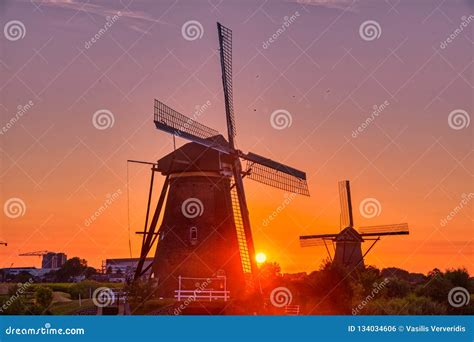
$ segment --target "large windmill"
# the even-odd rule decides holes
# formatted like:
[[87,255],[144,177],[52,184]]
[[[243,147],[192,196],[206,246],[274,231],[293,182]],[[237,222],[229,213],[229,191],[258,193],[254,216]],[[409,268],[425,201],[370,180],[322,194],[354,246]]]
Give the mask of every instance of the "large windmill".
[[[344,266],[350,271],[364,267],[364,258],[367,254],[381,238],[381,236],[394,235],[409,235],[408,223],[385,225],[360,227],[357,231],[354,227],[350,186],[349,180],[339,181],[339,190],[341,213],[341,229],[340,233],[311,235],[300,236],[300,243],[302,247],[315,246],[319,246],[324,245],[332,262],[338,265]],[[362,251],[361,244],[365,241],[373,241],[363,255]],[[332,257],[328,245],[332,245],[333,249],[335,244],[334,258]]]
[[[154,106],[154,121],[157,129],[191,141],[152,164],[152,171],[148,205],[142,243],[141,255],[134,278],[140,278],[151,266],[153,276],[158,282],[158,296],[182,298],[185,293],[195,293],[192,286],[206,284],[199,292],[208,292],[211,299],[213,293],[222,293],[222,289],[226,290],[223,299],[240,298],[252,282],[252,275],[256,268],[254,257],[254,248],[247,204],[243,183],[244,177],[290,192],[309,196],[305,173],[293,168],[253,153],[245,153],[235,148],[236,129],[234,115],[232,83],[232,31],[217,22],[227,127],[227,140],[215,130],[199,123],[156,100]],[[159,172],[166,177],[153,216],[149,219],[153,185],[154,172]],[[157,245],[154,261],[148,268],[143,267],[144,261],[156,241]],[[224,280],[211,283],[203,280],[208,278]],[[156,230],[161,214],[163,219],[160,228]],[[190,280],[191,285],[187,289],[184,280]],[[247,161],[244,169],[241,164],[241,159]]]

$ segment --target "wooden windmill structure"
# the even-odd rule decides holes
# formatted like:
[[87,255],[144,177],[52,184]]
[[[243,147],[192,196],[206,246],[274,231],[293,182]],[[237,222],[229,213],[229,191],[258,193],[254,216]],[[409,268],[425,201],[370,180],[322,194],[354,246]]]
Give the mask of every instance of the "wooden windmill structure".
[[[319,246],[324,245],[332,262],[338,265],[346,267],[349,271],[364,268],[364,258],[379,240],[382,236],[393,235],[409,235],[408,223],[361,227],[356,230],[354,227],[350,186],[349,180],[339,181],[339,191],[341,211],[341,229],[340,233],[310,235],[300,236],[300,243],[302,247],[315,246]],[[372,241],[372,243],[366,251],[362,253],[361,244],[366,241]],[[334,252],[333,258],[328,245],[332,245]]]
[[[209,294],[209,298],[225,289],[224,299],[242,297],[252,282],[252,275],[256,269],[254,250],[247,203],[242,178],[246,177],[273,187],[304,195],[309,195],[305,173],[293,168],[253,153],[245,153],[235,148],[236,129],[234,115],[232,83],[232,31],[218,23],[218,30],[227,130],[227,140],[215,130],[179,113],[158,100],[154,104],[154,122],[157,129],[191,141],[152,164],[151,180],[146,218],[140,258],[134,278],[140,278],[151,266],[153,278],[158,282],[157,294],[162,297],[186,298],[185,293],[193,293],[195,284],[205,284],[205,288],[198,291]],[[155,171],[166,177],[153,215],[149,218]],[[146,269],[143,264],[156,241],[157,245],[153,263]],[[184,284],[186,279],[191,280],[188,289]],[[221,279],[210,283],[202,279]],[[162,217],[161,226],[157,229],[159,218]],[[246,167],[242,167],[241,160],[246,161]]]

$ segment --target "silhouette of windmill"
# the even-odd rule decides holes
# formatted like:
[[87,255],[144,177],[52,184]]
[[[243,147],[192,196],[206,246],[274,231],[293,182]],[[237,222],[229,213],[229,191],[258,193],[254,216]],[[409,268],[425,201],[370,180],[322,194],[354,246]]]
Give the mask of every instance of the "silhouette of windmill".
[[[344,266],[349,270],[364,268],[364,258],[375,245],[380,240],[381,236],[394,235],[409,235],[408,223],[361,227],[357,231],[354,227],[350,186],[349,180],[339,181],[339,191],[341,211],[341,226],[342,230],[338,233],[328,234],[306,235],[300,237],[300,243],[302,247],[317,246],[324,245],[331,261],[338,265]],[[373,241],[367,250],[362,254],[361,244],[366,241]],[[328,242],[332,242],[333,250],[335,245],[334,259],[332,258],[331,253],[328,247]]]
[[[158,100],[154,103],[154,122],[157,129],[191,141],[152,164],[152,170],[146,218],[140,257],[134,279],[140,278],[151,266],[153,276],[158,282],[157,292],[158,296],[182,298],[193,289],[185,289],[183,279],[191,279],[194,284],[204,279],[216,277],[225,281],[206,285],[206,289],[199,291],[209,293],[209,298],[228,300],[228,293],[232,297],[238,297],[245,294],[252,284],[253,273],[256,269],[254,247],[246,198],[243,183],[244,177],[290,192],[309,196],[305,173],[291,167],[253,153],[245,153],[235,148],[236,128],[234,114],[232,78],[232,31],[217,22],[227,127],[227,140],[217,131],[179,113]],[[154,172],[160,172],[166,178],[153,215],[149,221],[154,176]],[[145,269],[144,262],[156,241],[157,245],[153,263]],[[161,228],[155,229],[162,213]],[[246,160],[246,168],[242,169],[241,160]]]

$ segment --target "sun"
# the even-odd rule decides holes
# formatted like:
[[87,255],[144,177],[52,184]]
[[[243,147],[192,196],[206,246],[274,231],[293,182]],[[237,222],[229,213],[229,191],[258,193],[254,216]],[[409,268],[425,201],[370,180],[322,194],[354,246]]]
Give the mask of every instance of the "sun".
[[257,263],[261,264],[265,262],[267,258],[266,254],[262,252],[258,252],[260,253],[257,253],[255,257],[257,262]]

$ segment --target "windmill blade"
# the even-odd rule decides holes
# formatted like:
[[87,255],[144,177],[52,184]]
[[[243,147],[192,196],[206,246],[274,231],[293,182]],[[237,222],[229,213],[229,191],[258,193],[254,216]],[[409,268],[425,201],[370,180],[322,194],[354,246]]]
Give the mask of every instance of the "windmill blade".
[[219,23],[217,23],[220,51],[220,60],[221,64],[223,88],[225,101],[226,116],[228,132],[228,139],[231,147],[234,147],[234,143],[233,139],[236,134],[233,100],[232,70],[232,31],[228,28]]
[[309,196],[309,191],[306,179],[306,174],[303,172],[288,166],[258,155],[253,153],[244,154],[240,152],[239,156],[247,161],[246,169],[245,173],[249,176],[247,177],[251,179],[270,186],[290,192],[307,196]]
[[394,224],[374,226],[367,226],[358,228],[361,236],[372,236],[395,235],[409,235],[409,228],[407,223],[402,223],[400,224]]
[[299,237],[300,245],[301,247],[322,246],[331,241],[337,237],[337,234],[322,234],[318,235],[311,235],[301,236]]
[[350,189],[350,184],[348,180],[344,180],[339,182],[339,195],[340,199],[341,217],[341,228],[343,229],[349,227],[353,227],[353,222],[352,207]]
[[231,152],[228,146],[223,145],[217,142],[217,140],[211,138],[219,135],[219,132],[196,121],[174,110],[163,103],[155,99],[154,106],[154,121],[157,128],[166,132],[179,136],[208,147],[213,148],[221,152],[229,154]]

